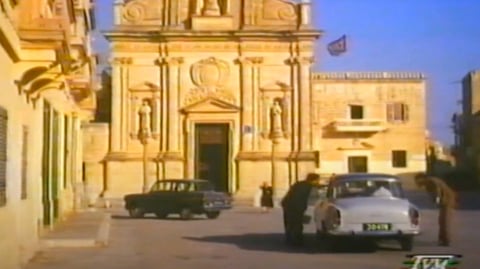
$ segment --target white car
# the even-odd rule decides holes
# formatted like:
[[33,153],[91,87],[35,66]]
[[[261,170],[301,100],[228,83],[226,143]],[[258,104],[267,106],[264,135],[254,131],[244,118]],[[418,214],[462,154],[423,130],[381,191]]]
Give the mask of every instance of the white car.
[[313,215],[318,237],[326,244],[334,244],[339,238],[360,238],[376,240],[381,239],[395,239],[400,243],[402,250],[409,251],[413,248],[413,238],[420,233],[420,216],[418,208],[406,199],[399,179],[393,175],[383,174],[363,173],[365,174],[351,174],[337,175],[330,181],[325,193],[315,204]]

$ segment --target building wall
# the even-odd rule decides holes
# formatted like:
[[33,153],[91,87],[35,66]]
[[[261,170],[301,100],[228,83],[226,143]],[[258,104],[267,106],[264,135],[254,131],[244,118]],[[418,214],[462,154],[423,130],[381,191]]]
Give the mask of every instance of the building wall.
[[[37,252],[40,237],[75,209],[74,189],[75,183],[81,181],[81,136],[80,121],[88,119],[87,114],[71,96],[77,96],[73,89],[77,87],[71,84],[71,72],[66,72],[69,66],[59,66],[52,63],[65,62],[66,55],[56,54],[55,50],[69,41],[57,33],[70,31],[70,27],[64,27],[72,21],[68,15],[66,1],[57,1],[55,6],[46,7],[46,1],[2,1],[2,9],[0,13],[0,97],[0,106],[8,117],[6,128],[7,132],[6,157],[6,203],[0,205],[0,269],[19,269]],[[68,78],[61,81],[52,77]],[[52,187],[57,185],[56,192]],[[50,42],[57,39],[58,43]],[[45,138],[46,133],[52,134]],[[50,112],[45,112],[48,107]]]
[[[195,122],[224,122],[230,125],[231,152],[230,157],[230,191],[238,196],[252,196],[263,181],[270,181],[280,195],[294,182],[319,167],[323,174],[348,172],[348,156],[367,155],[369,171],[391,173],[407,177],[413,173],[426,170],[425,149],[425,81],[421,74],[401,73],[340,73],[336,74],[312,73],[311,67],[314,60],[314,42],[322,34],[311,27],[309,4],[278,1],[263,2],[255,7],[252,0],[239,1],[220,1],[224,3],[236,2],[228,8],[222,8],[215,15],[203,16],[200,8],[183,6],[186,2],[179,2],[178,9],[170,10],[175,17],[152,11],[158,8],[162,10],[160,2],[154,0],[142,16],[132,17],[129,11],[138,1],[115,4],[115,29],[106,34],[112,46],[110,147],[104,161],[105,186],[103,192],[115,197],[142,190],[143,150],[147,151],[147,175],[149,180],[168,178],[194,178]],[[139,132],[141,128],[140,109],[144,98],[149,102],[149,128],[151,132],[147,146],[143,146]],[[281,134],[275,147],[272,146],[273,104],[276,97],[281,103]],[[404,105],[408,119],[393,123],[388,121],[387,105],[393,101]],[[360,125],[346,117],[349,104],[363,105],[365,116]],[[392,167],[392,150],[406,151],[406,166],[399,168]],[[153,23],[163,24],[164,30],[154,37],[149,30]],[[101,174],[98,164],[89,167],[92,178]],[[338,130],[337,123],[345,127],[350,130]],[[189,18],[180,23],[173,18]],[[163,41],[154,43],[148,41],[159,38]],[[277,12],[281,9],[293,11],[289,13]],[[97,141],[106,141],[105,133]],[[290,34],[289,39],[284,36],[285,30]],[[88,145],[86,151],[95,150]]]
[[[313,75],[314,102],[314,111],[315,119],[313,125],[318,134],[316,142],[321,151],[321,170],[325,173],[349,173],[347,156],[368,156],[368,171],[395,174],[405,176],[416,172],[425,171],[426,167],[426,130],[425,81],[422,75],[414,73],[376,72],[355,72],[339,73],[317,73]],[[406,151],[407,159],[405,167],[394,167],[392,161],[392,154],[394,150]],[[405,104],[404,119],[398,118],[392,122],[392,108],[388,105],[394,103]],[[363,119],[350,119],[349,105],[358,105],[363,107]]]

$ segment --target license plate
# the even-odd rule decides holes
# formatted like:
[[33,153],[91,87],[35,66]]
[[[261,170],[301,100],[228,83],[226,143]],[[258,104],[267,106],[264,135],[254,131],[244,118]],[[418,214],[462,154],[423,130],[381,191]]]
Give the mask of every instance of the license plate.
[[366,231],[390,231],[392,226],[390,223],[364,223],[363,226],[363,230]]

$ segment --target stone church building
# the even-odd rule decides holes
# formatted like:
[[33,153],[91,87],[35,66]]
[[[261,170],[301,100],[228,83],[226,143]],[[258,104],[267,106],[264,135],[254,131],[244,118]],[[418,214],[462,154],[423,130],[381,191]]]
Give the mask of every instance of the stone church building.
[[356,172],[384,172],[405,176],[425,169],[425,131],[426,125],[425,80],[422,74],[411,72],[372,72],[316,73],[312,71],[315,55],[315,46],[322,33],[311,25],[311,1],[260,0],[125,0],[114,5],[115,27],[105,34],[111,45],[111,120],[109,124],[88,124],[84,126],[84,177],[92,193],[115,198],[130,192],[138,192],[156,180],[182,178],[201,178],[210,180],[217,189],[234,194],[238,197],[251,197],[263,181],[272,184],[280,197],[294,181],[319,168],[322,174]]

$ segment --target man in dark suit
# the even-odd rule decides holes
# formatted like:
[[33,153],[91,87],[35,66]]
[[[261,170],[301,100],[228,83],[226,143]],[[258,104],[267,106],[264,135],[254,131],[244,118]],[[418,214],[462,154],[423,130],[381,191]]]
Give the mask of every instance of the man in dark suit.
[[435,201],[439,208],[439,236],[438,234],[439,245],[444,246],[449,246],[451,242],[451,223],[453,216],[454,209],[457,205],[457,196],[455,192],[441,179],[436,177],[428,176],[424,173],[420,173],[415,176],[415,181],[418,186],[426,189],[426,190]]
[[281,203],[283,210],[283,214],[285,231],[286,241],[288,245],[299,246],[303,244],[303,225],[304,215],[308,205],[309,197],[313,187],[317,185],[320,178],[319,174],[309,173],[304,181],[299,181],[292,185]]

